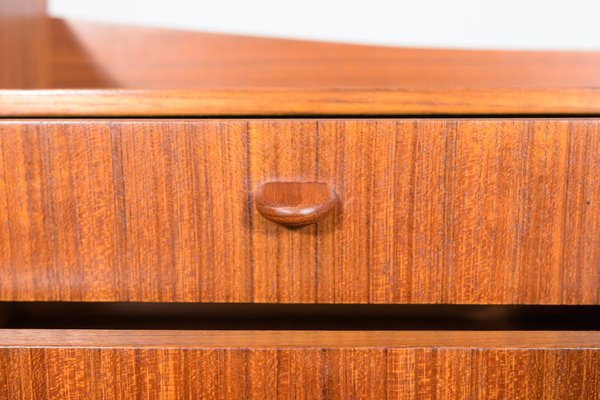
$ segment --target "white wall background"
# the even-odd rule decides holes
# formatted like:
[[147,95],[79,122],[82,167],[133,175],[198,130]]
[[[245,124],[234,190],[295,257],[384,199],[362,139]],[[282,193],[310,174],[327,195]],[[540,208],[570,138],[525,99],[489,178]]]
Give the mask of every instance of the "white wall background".
[[49,0],[50,12],[55,16],[125,24],[241,34],[402,46],[514,49],[600,50],[600,0],[411,0],[407,1],[377,0],[304,0],[300,1],[268,0],[215,0],[211,1],[175,0]]

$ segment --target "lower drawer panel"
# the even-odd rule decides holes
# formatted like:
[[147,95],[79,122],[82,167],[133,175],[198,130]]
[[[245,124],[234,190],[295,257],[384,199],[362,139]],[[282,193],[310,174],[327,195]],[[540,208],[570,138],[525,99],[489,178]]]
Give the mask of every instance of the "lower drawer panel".
[[129,398],[184,399],[215,398],[224,399],[325,398],[329,399],[346,398],[373,399],[398,398],[597,399],[600,394],[600,332],[464,332],[440,331],[416,332],[200,331],[75,331],[49,330],[1,330],[0,335],[0,399],[125,399]]

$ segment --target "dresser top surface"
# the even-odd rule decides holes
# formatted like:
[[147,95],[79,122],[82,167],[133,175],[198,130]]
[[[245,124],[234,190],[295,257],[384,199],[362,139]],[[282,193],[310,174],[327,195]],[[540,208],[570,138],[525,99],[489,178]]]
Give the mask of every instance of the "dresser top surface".
[[[190,32],[172,30],[108,25],[41,17],[28,19],[27,35],[18,46],[0,46],[6,70],[0,77],[0,116],[161,116],[336,115],[600,115],[600,52],[537,52],[416,49],[328,43]],[[9,34],[18,33],[19,25],[10,26],[5,16],[4,30]]]

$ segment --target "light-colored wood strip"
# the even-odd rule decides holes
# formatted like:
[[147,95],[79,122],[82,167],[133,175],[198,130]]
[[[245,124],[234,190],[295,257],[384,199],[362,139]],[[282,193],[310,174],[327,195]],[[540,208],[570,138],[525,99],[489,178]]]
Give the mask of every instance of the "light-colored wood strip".
[[367,348],[425,348],[430,347],[520,349],[537,348],[552,349],[556,348],[569,349],[585,348],[590,349],[600,348],[600,332],[596,331],[292,331],[266,330],[262,331],[190,330],[122,330],[0,329],[0,348],[38,347],[95,348],[124,348],[128,347],[153,349],[203,349],[254,348],[269,349],[292,348],[346,349]]
[[400,88],[378,89],[270,89],[258,88],[252,89],[147,90],[116,89],[78,90],[0,90],[0,117],[63,117],[202,116],[244,116],[351,115],[355,116],[368,115],[515,115],[600,115],[600,89],[592,88],[523,89],[513,88],[482,89],[470,88],[456,88],[409,90]]

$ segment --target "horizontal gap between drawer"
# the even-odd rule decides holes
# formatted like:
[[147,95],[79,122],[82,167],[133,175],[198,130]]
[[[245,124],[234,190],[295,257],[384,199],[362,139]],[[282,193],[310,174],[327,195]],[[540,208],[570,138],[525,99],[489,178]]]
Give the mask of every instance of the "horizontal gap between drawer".
[[600,306],[470,305],[387,305],[251,304],[222,304],[106,302],[102,303],[68,302],[0,302],[0,328],[25,329],[163,329],[192,330],[417,330],[600,330]]

